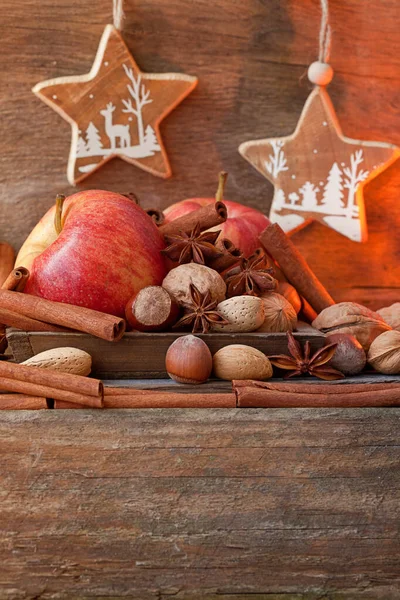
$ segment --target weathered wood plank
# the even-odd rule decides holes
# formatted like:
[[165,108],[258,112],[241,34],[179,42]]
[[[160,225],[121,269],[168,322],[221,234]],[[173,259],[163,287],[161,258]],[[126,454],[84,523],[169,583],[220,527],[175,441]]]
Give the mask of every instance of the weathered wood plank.
[[[162,134],[168,150],[174,175],[169,181],[161,181],[119,160],[112,161],[79,188],[102,188],[124,191],[134,189],[144,206],[163,206],[192,195],[209,195],[214,192],[217,172],[222,168],[231,172],[226,196],[268,210],[273,188],[238,155],[237,148],[241,142],[260,136],[288,135],[293,131],[310,88],[305,74],[307,65],[315,59],[320,14],[318,4],[312,0],[264,1],[217,0],[211,5],[205,0],[195,2],[150,0],[143,3],[126,0],[124,38],[141,68],[148,71],[180,71],[198,75],[199,87],[162,125]],[[74,189],[67,185],[65,173],[70,141],[70,128],[55,113],[38,101],[30,91],[31,86],[43,79],[84,73],[90,69],[104,25],[112,18],[110,0],[101,0],[91,5],[73,0],[60,0],[54,5],[27,0],[3,0],[1,72],[1,123],[2,188],[0,194],[0,228],[3,237],[17,248],[59,192],[70,193]],[[329,90],[345,135],[357,138],[400,143],[400,114],[397,108],[399,83],[400,43],[397,28],[398,0],[373,0],[366,5],[358,0],[330,0],[333,32],[332,63],[336,74]],[[400,269],[398,236],[393,234],[400,226],[400,173],[398,163],[368,186],[365,197],[370,240],[364,245],[355,244],[323,226],[315,224],[295,235],[295,240],[333,296],[337,287],[358,288],[353,297],[366,301],[377,287],[399,288]]]
[[0,414],[1,490],[0,527],[2,531],[0,587],[1,598],[148,598],[235,598],[244,600],[250,597],[293,598],[395,598],[400,585],[399,505],[400,483],[398,431],[400,412],[396,410],[295,410],[170,411],[150,410],[99,413],[74,411],[47,411],[46,415]]
[[[76,347],[89,353],[93,360],[92,373],[100,378],[163,378],[168,376],[165,367],[165,358],[168,348],[178,337],[187,334],[170,332],[155,333],[127,332],[118,343],[104,341],[86,334],[77,333],[25,332],[13,329],[7,329],[7,336],[9,347],[17,362],[22,362],[41,352],[58,347]],[[206,343],[213,354],[221,348],[231,344],[238,343],[252,346],[269,355],[287,352],[287,336],[283,333],[254,333],[237,334],[229,333],[220,333],[198,334]],[[298,331],[294,332],[294,337],[303,344],[308,339],[314,352],[325,344],[325,335],[311,327],[300,325]]]

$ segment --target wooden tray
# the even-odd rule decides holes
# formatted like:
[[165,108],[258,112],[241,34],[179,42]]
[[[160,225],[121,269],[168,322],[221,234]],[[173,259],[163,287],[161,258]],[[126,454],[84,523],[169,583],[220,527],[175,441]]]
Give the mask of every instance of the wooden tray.
[[[165,356],[168,348],[173,341],[186,333],[146,333],[134,332],[126,333],[118,343],[107,342],[86,334],[76,333],[28,332],[13,329],[7,329],[7,336],[9,347],[16,361],[20,363],[43,351],[59,347],[71,346],[87,351],[93,358],[93,375],[103,379],[155,379],[167,377],[165,369]],[[239,334],[212,334],[198,335],[206,342],[212,353],[230,344],[243,344],[252,346],[269,355],[287,352],[287,339],[286,334],[255,333]],[[309,340],[314,351],[324,345],[324,335],[317,330],[305,324],[301,324],[294,336],[302,343]]]

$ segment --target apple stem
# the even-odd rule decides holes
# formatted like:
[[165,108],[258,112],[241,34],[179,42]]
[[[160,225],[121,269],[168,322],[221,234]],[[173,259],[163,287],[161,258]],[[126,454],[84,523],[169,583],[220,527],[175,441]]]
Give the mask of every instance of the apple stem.
[[62,230],[62,214],[63,206],[65,199],[65,195],[61,194],[58,194],[56,198],[56,205],[54,221],[54,225],[56,232],[59,236]]
[[223,199],[225,186],[228,175],[228,173],[223,171],[219,173],[219,175],[218,188],[215,197],[216,202],[222,201]]

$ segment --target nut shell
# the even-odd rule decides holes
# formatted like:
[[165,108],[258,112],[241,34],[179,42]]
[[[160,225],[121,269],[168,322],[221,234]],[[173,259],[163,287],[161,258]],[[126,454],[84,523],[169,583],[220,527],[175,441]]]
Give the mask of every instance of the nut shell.
[[250,346],[238,344],[234,344],[225,347],[216,352],[213,358],[213,370],[216,377],[226,380],[241,379],[264,380],[269,379],[272,375],[273,371],[272,366],[268,358],[260,351]]
[[191,283],[195,285],[201,294],[205,294],[209,291],[213,301],[221,302],[225,298],[226,292],[226,285],[220,274],[214,270],[206,266],[195,263],[190,263],[181,265],[171,270],[167,275],[162,283],[162,287],[166,289],[175,301],[182,306],[189,307],[191,303],[190,288]]
[[347,334],[342,334],[338,333],[326,337],[326,344],[336,343],[337,345],[334,356],[329,362],[329,366],[340,371],[345,375],[355,375],[361,372],[364,368],[366,364],[366,354],[361,345],[354,336]]
[[357,340],[367,352],[374,339],[382,333],[391,329],[391,328],[383,319],[380,315],[361,305],[351,302],[342,302],[324,309],[312,323],[313,327],[329,335],[335,333],[344,333],[353,335]]
[[261,299],[253,296],[236,296],[219,303],[216,309],[229,323],[228,325],[220,325],[216,324],[212,326],[212,330],[216,332],[249,332],[254,331],[260,327],[264,320],[264,307]]
[[397,302],[388,307],[385,307],[381,309],[377,310],[377,312],[385,321],[389,325],[394,329],[400,330],[400,302]]
[[61,372],[85,376],[90,374],[92,363],[92,358],[88,353],[80,349],[72,347],[61,347],[42,352],[27,360],[22,363],[29,366],[55,370]]
[[400,374],[400,331],[392,330],[383,333],[374,340],[371,345],[368,354],[368,362],[378,372],[386,374]]
[[193,335],[186,335],[175,340],[168,349],[166,356],[166,369],[170,378],[180,383],[200,384],[206,381],[210,376],[212,369],[212,356],[210,350],[203,340]]
[[260,328],[256,331],[261,332],[282,332],[293,331],[297,325],[297,315],[291,303],[280,294],[273,292],[262,294],[261,299],[263,303],[265,316],[264,317],[264,321]]

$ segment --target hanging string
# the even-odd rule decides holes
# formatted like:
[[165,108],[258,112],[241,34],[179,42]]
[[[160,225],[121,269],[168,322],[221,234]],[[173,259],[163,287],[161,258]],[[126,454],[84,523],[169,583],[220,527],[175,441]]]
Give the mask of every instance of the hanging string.
[[113,17],[114,27],[118,30],[122,30],[123,23],[124,17],[123,4],[123,0],[113,0]]
[[331,27],[329,21],[329,7],[328,0],[321,0],[321,6],[322,12],[320,32],[319,39],[319,61],[324,63],[328,63],[330,55],[331,45]]

